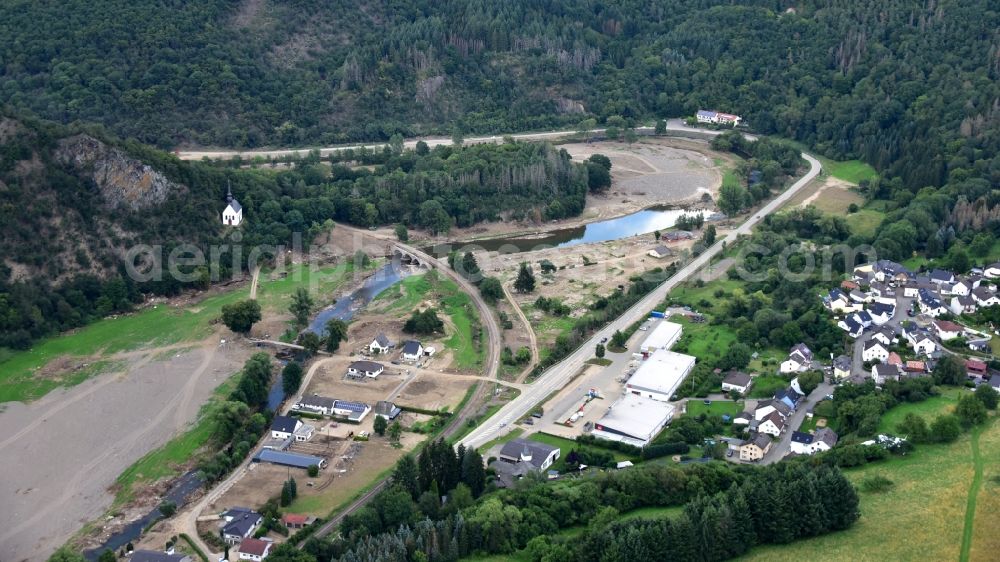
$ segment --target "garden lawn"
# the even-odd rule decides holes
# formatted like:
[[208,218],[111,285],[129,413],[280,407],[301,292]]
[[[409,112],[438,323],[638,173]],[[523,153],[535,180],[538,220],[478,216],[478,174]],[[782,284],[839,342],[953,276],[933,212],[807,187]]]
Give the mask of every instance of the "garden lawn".
[[742,405],[733,401],[713,401],[707,406],[702,399],[690,399],[686,405],[686,415],[696,416],[702,414],[706,414],[720,416],[728,414],[732,417],[738,414],[742,411]]
[[785,379],[777,375],[761,375],[753,378],[753,385],[750,390],[750,397],[755,398],[769,398],[773,396],[776,391],[786,387],[790,383]]
[[[944,445],[921,445],[909,454],[844,472],[857,485],[866,478],[878,475],[895,482],[887,493],[859,493],[861,500],[861,519],[851,528],[842,532],[784,545],[772,545],[754,549],[745,559],[771,562],[813,560],[822,552],[821,560],[828,561],[937,560],[959,560],[970,486],[973,481],[974,468],[970,434],[965,432],[955,443]],[[976,498],[972,537],[969,560],[994,560],[1000,541],[995,531],[994,514],[1000,506],[1000,486],[989,478],[1000,472],[1000,423],[993,423],[982,431],[979,441],[980,454],[985,476]]]
[[581,444],[576,441],[544,433],[534,433],[527,437],[530,440],[539,442],[561,448],[560,458],[551,468],[560,472],[566,471],[565,459],[571,450],[605,451],[611,454],[616,461],[630,460],[635,463],[639,461],[638,457],[628,455],[624,453],[610,449]]

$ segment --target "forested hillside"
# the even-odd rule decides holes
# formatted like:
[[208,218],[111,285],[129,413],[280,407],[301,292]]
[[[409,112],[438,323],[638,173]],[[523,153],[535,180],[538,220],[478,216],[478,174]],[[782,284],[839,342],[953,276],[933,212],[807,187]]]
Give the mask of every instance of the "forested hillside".
[[46,2],[0,1],[0,99],[58,121],[101,121],[119,134],[162,146],[194,144],[240,147],[388,138],[392,133],[507,131],[575,124],[589,114],[601,120],[617,114],[629,120],[690,115],[700,106],[741,113],[755,130],[799,139],[834,157],[860,157],[912,187],[942,184],[952,167],[965,167],[1000,149],[1000,14],[991,0],[668,0],[661,2],[614,0],[496,2],[491,0],[327,1],[213,0],[191,3],[132,0]]
[[[239,229],[244,247],[292,245],[294,233],[301,233],[304,247],[332,219],[363,226],[398,223],[442,233],[453,226],[503,218],[556,219],[581,213],[588,187],[586,167],[572,163],[567,152],[542,144],[511,143],[460,148],[445,146],[408,151],[388,148],[381,152],[362,151],[349,155],[358,166],[320,164],[317,156],[306,158],[290,170],[231,170],[200,163],[186,163],[138,143],[114,141],[81,127],[68,128],[0,115],[0,322],[0,347],[24,348],[41,335],[82,325],[95,317],[127,309],[145,293],[172,295],[187,287],[206,288],[212,281],[229,280],[233,262],[227,233],[219,218],[228,184],[244,207],[245,222]],[[177,267],[191,277],[184,281],[166,273],[171,251],[188,242],[209,256],[211,245],[222,244],[218,271],[205,267]],[[136,282],[122,268],[130,249],[142,244],[159,247],[165,274],[160,278]]]

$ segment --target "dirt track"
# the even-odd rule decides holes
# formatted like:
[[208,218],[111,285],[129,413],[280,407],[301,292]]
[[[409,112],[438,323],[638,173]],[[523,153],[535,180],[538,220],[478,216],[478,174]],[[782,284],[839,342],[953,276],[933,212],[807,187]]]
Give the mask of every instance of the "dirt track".
[[126,468],[150,451],[165,443],[193,420],[213,389],[241,367],[249,352],[235,347],[218,347],[218,338],[213,338],[197,349],[173,352],[169,359],[153,361],[160,349],[129,360],[123,372],[105,374],[66,390],[56,391],[31,404],[11,403],[0,414],[4,437],[0,445],[0,506],[0,561],[41,560],[69,539],[83,524],[103,514],[114,498],[108,489]]

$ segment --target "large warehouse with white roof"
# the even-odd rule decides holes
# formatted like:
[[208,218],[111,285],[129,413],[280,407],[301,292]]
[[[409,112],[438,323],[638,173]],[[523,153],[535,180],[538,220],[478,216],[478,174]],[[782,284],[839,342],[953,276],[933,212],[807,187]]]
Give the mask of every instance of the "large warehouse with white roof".
[[669,349],[680,337],[682,333],[682,325],[675,323],[666,321],[662,321],[653,329],[643,342],[640,348],[641,353],[651,353],[658,349]]
[[611,406],[605,416],[595,423],[592,435],[602,439],[624,442],[639,447],[645,447],[673,417],[674,406],[659,401],[630,394],[627,394]]
[[669,401],[686,376],[690,373],[695,364],[696,358],[692,356],[661,349],[657,349],[641,365],[625,384],[625,392],[660,401]]

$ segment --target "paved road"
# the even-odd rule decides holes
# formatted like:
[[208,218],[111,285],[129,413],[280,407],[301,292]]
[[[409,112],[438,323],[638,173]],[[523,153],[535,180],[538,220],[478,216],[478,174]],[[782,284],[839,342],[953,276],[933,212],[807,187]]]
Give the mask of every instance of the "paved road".
[[633,323],[647,316],[650,311],[664,300],[669,291],[691,277],[723,250],[723,245],[732,246],[740,235],[749,235],[753,227],[769,214],[780,208],[819,174],[821,167],[819,161],[804,152],[803,157],[810,165],[810,170],[790,187],[751,216],[741,225],[689,263],[618,318],[596,333],[568,357],[542,374],[539,379],[517,398],[508,403],[486,422],[482,424],[461,441],[467,447],[477,447],[496,437],[500,430],[526,415],[531,408],[553,392],[563,387],[592,355],[594,347],[604,337],[608,337],[617,330],[623,330]]
[[779,461],[785,457],[790,451],[791,436],[794,431],[798,431],[804,421],[806,412],[810,405],[814,405],[828,395],[833,393],[835,385],[824,381],[806,397],[786,422],[786,429],[778,441],[772,444],[770,449],[760,464],[768,465]]
[[[318,147],[305,147],[294,149],[228,150],[207,150],[177,151],[177,156],[182,160],[200,160],[204,158],[217,159],[231,159],[238,156],[244,159],[252,159],[256,157],[270,157],[279,158],[292,155],[304,155],[314,150],[319,150],[321,156],[326,156],[339,151],[361,149],[380,149],[388,144],[384,143],[375,143]],[[533,133],[521,133],[473,137],[464,139],[464,144],[500,143],[508,137],[520,140],[532,140],[537,141],[554,140],[579,135],[578,131],[570,130]],[[667,123],[667,132],[676,134],[709,137],[719,132],[689,126],[679,119],[670,119]],[[414,148],[420,139],[430,147],[454,144],[451,138],[439,137],[437,138],[415,139],[404,142],[404,148]],[[654,131],[654,127],[636,127],[636,133],[650,136]],[[590,134],[603,134],[606,129],[593,129]],[[752,135],[745,135],[751,139],[757,138]]]

